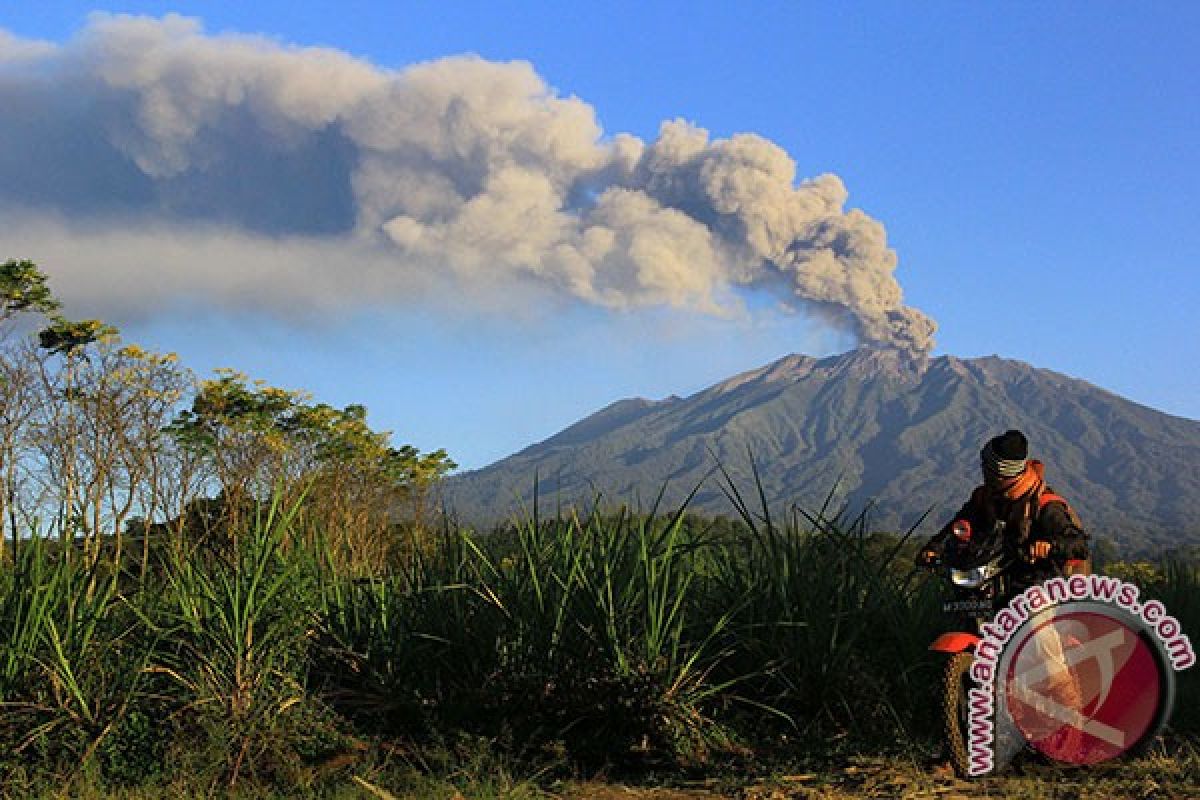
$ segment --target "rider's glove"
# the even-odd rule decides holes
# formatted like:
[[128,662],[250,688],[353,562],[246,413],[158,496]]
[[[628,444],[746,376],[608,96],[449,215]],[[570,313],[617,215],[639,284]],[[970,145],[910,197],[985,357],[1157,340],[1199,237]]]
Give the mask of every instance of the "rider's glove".
[[1029,550],[1030,557],[1035,560],[1049,558],[1053,548],[1052,543],[1044,540],[1036,540],[1030,543]]
[[929,567],[933,566],[938,562],[939,554],[935,548],[925,548],[916,556],[916,564],[920,567]]

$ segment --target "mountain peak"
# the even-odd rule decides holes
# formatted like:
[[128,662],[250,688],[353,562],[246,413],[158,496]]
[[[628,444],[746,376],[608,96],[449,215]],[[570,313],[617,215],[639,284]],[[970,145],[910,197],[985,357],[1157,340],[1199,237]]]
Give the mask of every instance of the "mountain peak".
[[909,354],[895,349],[871,346],[863,346],[847,352],[823,359],[818,363],[831,369],[846,369],[864,373],[888,373],[921,374],[928,368],[930,361],[928,356],[913,357]]
[[835,375],[845,374],[869,377],[884,375],[894,378],[917,378],[929,368],[931,361],[928,357],[914,358],[910,355],[894,349],[865,346],[847,352],[819,359],[808,355],[795,353],[784,356],[764,366],[735,375],[700,392],[708,396],[726,394],[750,385],[782,385],[798,383],[819,376],[826,380]]
[[802,379],[808,376],[818,361],[813,357],[801,354],[789,354],[765,366],[741,373],[718,383],[701,392],[701,394],[723,394],[728,393],[753,382],[788,382]]
[[872,504],[872,523],[880,529],[905,530],[928,511],[931,526],[958,507],[977,481],[979,446],[990,436],[1013,426],[1026,432],[1055,489],[1068,498],[1093,536],[1114,539],[1134,553],[1200,540],[1200,471],[1200,423],[1157,412],[1065,375],[1003,358],[917,358],[881,348],[863,348],[820,359],[794,353],[690,395],[655,402],[636,397],[616,402],[545,441],[491,466],[450,480],[447,493],[467,519],[506,519],[518,495],[528,504],[535,474],[541,477],[543,490],[568,502],[589,502],[597,490],[616,503],[654,495],[665,486],[664,504],[677,503],[699,485],[691,508],[711,513],[733,513],[712,472],[716,458],[738,480],[750,481],[750,452],[771,508],[818,507],[833,487],[852,510]]

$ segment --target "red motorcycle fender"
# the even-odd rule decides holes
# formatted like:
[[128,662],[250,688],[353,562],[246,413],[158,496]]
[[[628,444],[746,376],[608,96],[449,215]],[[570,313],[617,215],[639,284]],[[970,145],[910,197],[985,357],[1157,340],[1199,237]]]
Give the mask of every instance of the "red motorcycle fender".
[[941,635],[929,646],[928,650],[947,653],[960,653],[973,648],[981,640],[978,635],[962,632],[948,632]]

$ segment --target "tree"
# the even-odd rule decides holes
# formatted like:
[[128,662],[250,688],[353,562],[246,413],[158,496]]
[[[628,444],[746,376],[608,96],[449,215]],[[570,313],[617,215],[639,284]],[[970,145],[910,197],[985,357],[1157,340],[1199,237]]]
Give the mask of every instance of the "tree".
[[[98,320],[71,321],[54,314],[49,325],[38,333],[39,346],[47,357],[37,360],[41,397],[33,432],[44,460],[46,496],[57,500],[51,517],[64,543],[71,543],[82,534],[84,550],[93,559],[98,558],[100,529],[93,523],[89,528],[88,499],[94,498],[94,478],[80,474],[84,467],[80,447],[88,422],[82,400],[86,395],[85,387],[91,382],[92,374],[79,374],[85,369],[90,373],[94,365],[89,354],[90,346],[100,343],[110,345],[118,339],[116,329]],[[93,435],[99,435],[98,429],[91,425]]]
[[432,491],[440,482],[443,477],[458,466],[448,455],[443,448],[423,455],[414,447],[406,445],[388,454],[394,470],[408,490],[414,528],[419,531],[423,530],[426,507],[432,499]]
[[403,475],[394,468],[389,433],[373,431],[366,422],[366,407],[354,404],[341,409],[320,404],[299,406],[289,421],[291,433],[301,452],[296,460],[298,475],[307,487],[308,535],[323,537],[344,566],[354,570],[370,570],[387,562],[394,550],[392,514],[408,490]]
[[24,314],[50,314],[60,307],[47,285],[47,278],[31,260],[10,260],[0,264],[0,348],[0,559],[4,554],[5,526],[12,537],[14,555],[20,543],[17,497],[21,488],[20,460],[24,434],[31,416],[36,395],[34,383],[36,352],[22,342],[12,345],[12,321]]
[[[226,368],[200,384],[173,354],[155,354],[121,340],[115,328],[99,320],[67,320],[34,262],[10,260],[0,266],[0,327],[29,312],[47,315],[50,321],[34,336],[12,341],[15,323],[0,331],[0,532],[8,527],[16,547],[22,533],[42,518],[61,539],[69,556],[79,549],[94,565],[110,545],[115,560],[121,559],[127,531],[141,530],[143,571],[147,566],[151,532],[174,531],[178,541],[192,519],[213,520],[234,539],[250,508],[278,493],[286,505],[303,499],[301,535],[324,537],[351,567],[367,569],[383,564],[394,551],[397,512],[411,507],[414,530],[423,529],[426,508],[439,479],[456,466],[443,449],[424,454],[409,445],[393,447],[390,433],[372,430],[363,405],[339,408],[311,403],[306,393],[276,388]],[[198,503],[209,492],[214,502]]]
[[[8,322],[29,311],[49,315],[49,323],[33,336],[14,340],[12,326],[5,330],[0,349],[0,529],[8,527],[16,548],[25,530],[36,530],[38,520],[49,520],[48,533],[57,532],[64,542],[79,543],[90,560],[98,560],[104,541],[111,541],[119,560],[125,521],[136,513],[148,521],[171,510],[169,486],[187,478],[188,471],[161,432],[195,382],[173,354],[159,355],[121,342],[116,329],[99,320],[71,321],[56,313],[60,305],[47,288],[46,278],[31,261],[9,261],[0,266],[0,322]],[[180,508],[187,498],[174,498]]]
[[0,266],[0,320],[9,320],[18,314],[27,312],[47,314],[57,310],[62,305],[53,296],[47,284],[47,278],[32,261],[9,259]]
[[[180,460],[164,431],[176,412],[179,404],[195,383],[190,371],[180,366],[175,353],[158,354],[116,340],[98,347],[81,385],[88,388],[77,390],[75,399],[83,424],[83,436],[76,454],[86,479],[79,506],[89,517],[91,530],[109,532],[113,541],[114,559],[120,561],[126,520],[136,511],[147,523],[160,515],[185,506],[192,496],[187,478],[187,460]],[[167,477],[180,483],[172,505],[168,505]],[[147,562],[149,543],[145,523],[142,531],[143,571]]]
[[303,393],[271,387],[230,370],[218,370],[218,378],[203,382],[190,408],[178,414],[170,428],[179,443],[202,456],[227,509],[226,525],[234,533],[247,507],[277,493],[287,504],[303,497],[302,536],[323,538],[345,565],[355,569],[378,567],[392,554],[396,511],[407,503],[413,509],[414,525],[420,531],[428,495],[441,477],[456,466],[443,450],[423,455],[413,446],[392,447],[390,432],[373,431],[368,424],[366,407],[354,404],[339,410],[326,404],[310,404]]
[[255,501],[265,501],[270,493],[286,483],[286,463],[289,446],[286,420],[303,398],[303,394],[271,387],[260,381],[249,384],[245,375],[229,369],[218,369],[217,378],[201,382],[190,408],[179,413],[167,429],[182,446],[199,455],[208,469],[208,476],[225,501],[230,529],[233,533],[241,523],[246,508]]

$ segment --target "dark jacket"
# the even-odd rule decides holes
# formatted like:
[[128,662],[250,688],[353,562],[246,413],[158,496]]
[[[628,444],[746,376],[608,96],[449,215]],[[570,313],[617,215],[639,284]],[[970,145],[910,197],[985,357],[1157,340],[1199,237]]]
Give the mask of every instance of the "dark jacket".
[[[1073,511],[1062,497],[1046,486],[1015,499],[998,496],[984,486],[979,486],[958,512],[925,546],[940,550],[958,520],[967,520],[975,536],[1000,535],[1007,555],[1015,561],[1012,571],[1012,590],[1017,593],[1027,587],[1064,573],[1068,561],[1081,561],[1089,558],[1088,536]],[[1028,563],[1028,553],[1031,542],[1048,541],[1051,545],[1050,558]]]

